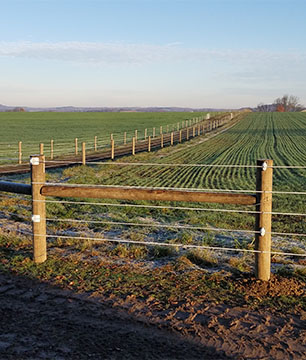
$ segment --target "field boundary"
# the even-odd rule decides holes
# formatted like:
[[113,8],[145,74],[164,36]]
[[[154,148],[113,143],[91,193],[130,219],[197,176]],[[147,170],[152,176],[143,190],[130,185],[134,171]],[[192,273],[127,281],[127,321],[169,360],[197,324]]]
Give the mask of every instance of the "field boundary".
[[[93,151],[86,149],[86,143],[82,141],[82,151],[79,155],[78,146],[78,140],[75,138],[75,155],[60,156],[54,160],[54,152],[52,146],[49,154],[44,154],[44,144],[40,143],[40,155],[45,155],[47,160],[45,167],[49,169],[69,166],[79,164],[85,165],[87,163],[104,160],[113,160],[120,157],[131,155],[137,154],[135,153],[156,151],[165,147],[173,146],[193,139],[201,135],[210,134],[217,131],[216,136],[219,132],[218,129],[225,126],[235,120],[234,126],[240,119],[240,116],[243,112],[237,113],[228,113],[217,115],[211,118],[208,115],[207,119],[195,118],[195,124],[186,123],[187,126],[179,130],[168,132],[164,134],[160,128],[160,136],[145,136],[145,140],[137,140],[137,131],[135,131],[135,135],[132,139],[132,142],[117,146],[111,135],[110,147],[101,151],[95,146]],[[28,163],[24,164],[20,163],[17,164],[0,166],[0,175],[19,174],[30,172],[30,167]],[[19,146],[19,152],[22,152],[20,144]],[[53,144],[52,139],[50,144]]]

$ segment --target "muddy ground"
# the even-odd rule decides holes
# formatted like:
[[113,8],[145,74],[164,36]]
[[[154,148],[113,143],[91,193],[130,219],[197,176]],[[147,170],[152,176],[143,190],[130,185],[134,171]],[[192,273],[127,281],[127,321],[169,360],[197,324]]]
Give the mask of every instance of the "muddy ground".
[[196,306],[184,304],[168,311],[157,309],[148,300],[145,304],[132,297],[124,299],[104,299],[94,294],[78,294],[27,278],[18,277],[1,273],[0,278],[0,359],[7,359],[173,359],[306,359],[306,313],[290,316],[262,311],[258,312],[242,307],[231,307],[224,304],[206,303]]

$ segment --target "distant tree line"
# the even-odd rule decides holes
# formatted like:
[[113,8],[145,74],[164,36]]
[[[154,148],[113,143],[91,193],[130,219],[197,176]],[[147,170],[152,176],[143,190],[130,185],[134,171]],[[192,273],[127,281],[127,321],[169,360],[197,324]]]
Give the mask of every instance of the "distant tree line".
[[283,97],[275,99],[275,101],[271,104],[266,104],[260,103],[255,110],[255,111],[262,112],[297,112],[301,111],[306,108],[305,107],[299,103],[299,98],[295,96],[291,95],[284,95]]

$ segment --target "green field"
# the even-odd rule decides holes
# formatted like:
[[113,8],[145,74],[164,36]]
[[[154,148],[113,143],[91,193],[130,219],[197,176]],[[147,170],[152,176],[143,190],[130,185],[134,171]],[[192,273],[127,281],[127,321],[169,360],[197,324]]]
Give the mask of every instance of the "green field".
[[[203,137],[197,138],[188,143],[178,145],[172,148],[163,149],[151,154],[138,154],[135,158],[127,157],[117,162],[125,161],[174,164],[256,165],[256,160],[266,158],[274,160],[274,165],[278,166],[283,165],[306,165],[306,149],[305,136],[306,114],[285,114],[274,113],[264,114],[254,113],[248,115],[234,126],[223,133],[203,142]],[[116,185],[166,187],[206,189],[227,189],[255,191],[256,168],[248,167],[231,168],[223,167],[183,167],[161,166],[125,166],[110,162],[106,165],[102,165],[84,168],[80,167],[64,170],[62,175],[53,174],[55,181],[59,176],[65,178],[71,183],[87,183]],[[174,210],[154,211],[142,209],[143,215],[148,216],[156,215],[164,223],[169,223],[174,220],[187,224],[237,229],[253,229],[254,218],[252,214],[182,211]],[[274,169],[273,183],[273,189],[279,191],[291,191],[306,192],[306,169],[282,169]],[[273,212],[305,213],[305,197],[300,195],[273,194]],[[273,231],[306,233],[305,217],[298,216],[273,215]],[[140,215],[140,210],[118,208],[116,211],[112,209],[121,220],[127,219],[129,214]],[[206,204],[201,207],[214,209],[222,207],[224,209],[234,208],[239,210],[254,210],[253,207],[226,206]],[[80,208],[74,213],[75,217]]]
[[[256,160],[267,158],[274,160],[275,166],[306,166],[306,150],[305,135],[306,115],[301,113],[251,113],[242,118],[239,122],[222,133],[212,137],[208,134],[196,138],[188,142],[149,153],[142,153],[99,165],[77,166],[65,169],[49,171],[47,175],[47,181],[90,184],[161,187],[220,190],[225,189],[255,191],[256,168],[242,165],[256,165]],[[253,246],[254,236],[242,231],[254,229],[254,207],[216,204],[158,203],[107,200],[103,205],[71,203],[47,203],[48,233],[70,233],[88,236],[129,239],[135,241],[150,241],[232,247],[237,248]],[[293,213],[295,215],[273,214],[272,231],[276,232],[302,234],[306,234],[305,215],[305,195],[274,193],[273,198],[273,212],[284,213]],[[273,191],[306,192],[306,169],[294,169],[275,168],[273,179]],[[276,235],[273,240],[273,251],[306,251],[305,237]],[[11,203],[11,212],[30,218],[30,209],[19,208]],[[220,167],[189,167],[170,166],[166,164],[205,164],[220,165]],[[146,222],[147,227],[112,224],[114,222],[140,224]],[[195,230],[191,229],[177,228],[178,225],[200,227],[204,228]],[[147,163],[152,165],[121,165],[122,162]],[[190,207],[198,210],[177,209],[172,207]],[[125,249],[119,246],[119,253],[126,254]],[[221,165],[241,165],[241,167],[225,167]],[[29,181],[28,175],[23,175],[23,181]],[[229,229],[233,232],[222,231],[217,229]],[[158,204],[161,208],[150,208]],[[8,206],[5,200],[1,206]],[[142,249],[139,254],[147,254]],[[242,211],[237,213],[227,210]]]
[[74,152],[74,139],[78,138],[80,143],[85,140],[87,148],[93,147],[94,141],[94,137],[97,136],[98,142],[98,147],[103,147],[110,144],[110,134],[113,134],[116,144],[123,142],[123,133],[127,131],[127,141],[131,141],[134,131],[138,129],[138,139],[144,138],[144,129],[148,128],[148,135],[151,135],[154,126],[158,135],[159,127],[162,126],[164,132],[169,125],[169,129],[176,128],[179,121],[181,126],[183,121],[206,115],[206,113],[169,112],[153,113],[105,113],[101,112],[97,113],[91,112],[85,113],[55,113],[51,112],[23,113],[6,112],[0,114],[1,137],[0,138],[0,162],[10,162],[9,159],[16,159],[18,150],[18,142],[22,141],[22,148],[24,162],[28,160],[30,155],[37,152],[39,147],[39,143],[44,143],[47,154],[50,147],[50,140],[54,139],[54,150],[55,156]]

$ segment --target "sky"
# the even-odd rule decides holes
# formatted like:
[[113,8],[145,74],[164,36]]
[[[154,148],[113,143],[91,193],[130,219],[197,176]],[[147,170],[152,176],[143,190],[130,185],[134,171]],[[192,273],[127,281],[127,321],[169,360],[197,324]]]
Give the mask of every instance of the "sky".
[[0,0],[0,104],[15,106],[121,106],[161,106],[235,108],[273,102],[275,98],[288,94],[298,96],[302,105],[306,103],[306,0]]

